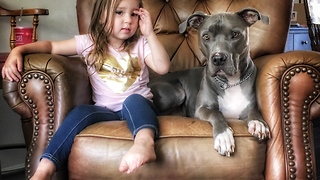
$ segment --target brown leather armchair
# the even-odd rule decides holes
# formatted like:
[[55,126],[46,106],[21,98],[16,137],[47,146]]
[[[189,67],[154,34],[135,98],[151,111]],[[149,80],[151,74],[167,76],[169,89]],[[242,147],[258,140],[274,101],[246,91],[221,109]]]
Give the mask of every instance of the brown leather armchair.
[[[68,162],[68,179],[208,179],[315,179],[315,156],[313,144],[313,121],[320,119],[320,54],[312,51],[299,51],[283,53],[288,31],[293,1],[289,0],[271,0],[267,1],[245,0],[144,0],[144,5],[151,13],[155,31],[171,58],[172,65],[171,71],[204,65],[205,61],[198,47],[196,31],[191,29],[184,34],[179,34],[177,26],[195,11],[203,11],[210,14],[228,11],[232,12],[237,11],[245,7],[252,7],[258,9],[261,13],[270,16],[271,23],[267,26],[261,23],[257,23],[250,28],[250,34],[251,56],[259,70],[256,82],[258,101],[263,117],[270,126],[272,138],[266,141],[259,142],[247,132],[247,127],[243,122],[233,119],[228,120],[229,124],[233,127],[236,144],[236,152],[229,158],[221,156],[213,149],[212,129],[207,122],[185,117],[173,116],[159,116],[160,136],[155,145],[157,160],[152,163],[144,165],[132,174],[128,175],[118,171],[118,166],[122,157],[133,143],[131,135],[125,122],[116,121],[97,123],[85,129],[75,138]],[[26,160],[26,177],[30,177],[34,172],[40,157],[54,133],[70,110],[78,104],[91,103],[91,92],[86,69],[80,58],[46,54],[25,55],[23,77],[19,83],[3,80],[4,96],[14,111],[20,114],[26,142],[29,148]],[[93,0],[77,0],[77,10],[79,30],[80,34],[87,33],[91,10]],[[56,179],[66,178],[66,174],[57,173]]]

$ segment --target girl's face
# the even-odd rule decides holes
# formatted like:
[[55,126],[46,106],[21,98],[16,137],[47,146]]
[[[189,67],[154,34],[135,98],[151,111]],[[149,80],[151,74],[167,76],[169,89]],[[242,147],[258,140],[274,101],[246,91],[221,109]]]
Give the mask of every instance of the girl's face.
[[139,17],[138,15],[134,13],[134,11],[139,10],[139,4],[138,0],[121,0],[120,4],[119,5],[116,9],[114,16],[113,27],[111,34],[108,40],[109,44],[111,44],[113,47],[118,48],[122,45],[125,40],[133,36],[137,30],[137,29],[139,25]]

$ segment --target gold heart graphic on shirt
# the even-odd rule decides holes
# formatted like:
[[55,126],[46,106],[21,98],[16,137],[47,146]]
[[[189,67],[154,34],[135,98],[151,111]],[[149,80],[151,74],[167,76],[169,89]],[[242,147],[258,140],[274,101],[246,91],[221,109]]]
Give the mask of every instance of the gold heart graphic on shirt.
[[114,56],[110,55],[103,61],[103,64],[101,68],[98,73],[102,80],[116,93],[122,93],[126,91],[136,80],[140,75],[141,68],[140,61],[137,57],[133,57],[128,54],[126,56],[122,56],[122,58],[117,60]]

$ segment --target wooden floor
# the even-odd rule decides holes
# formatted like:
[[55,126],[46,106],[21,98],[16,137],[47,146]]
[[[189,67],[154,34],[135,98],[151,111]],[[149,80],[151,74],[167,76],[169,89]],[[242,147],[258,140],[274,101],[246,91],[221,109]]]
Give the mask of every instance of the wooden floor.
[[0,177],[0,180],[25,180],[24,177],[24,172],[20,172],[20,173],[9,175],[4,175]]

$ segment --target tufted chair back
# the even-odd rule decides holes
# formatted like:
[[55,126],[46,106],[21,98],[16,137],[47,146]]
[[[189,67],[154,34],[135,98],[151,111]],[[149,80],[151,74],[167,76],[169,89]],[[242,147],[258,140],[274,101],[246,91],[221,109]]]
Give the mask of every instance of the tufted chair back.
[[[183,34],[180,34],[178,28],[179,24],[186,20],[188,16],[197,11],[202,11],[208,14],[214,14],[224,12],[236,12],[244,8],[249,7],[257,9],[262,14],[269,16],[270,20],[269,26],[259,22],[250,27],[250,37],[251,55],[252,59],[268,54],[273,54],[283,52],[285,45],[291,17],[289,16],[292,9],[293,1],[291,0],[270,0],[266,1],[246,0],[240,0],[236,1],[232,0],[143,0],[143,6],[150,12],[155,32],[167,51],[171,59],[171,71],[181,70],[198,66],[204,65],[206,60],[199,49],[198,42],[197,31],[193,29],[190,29]],[[77,10],[79,33],[84,34],[88,33],[88,29],[94,0],[77,0]]]

